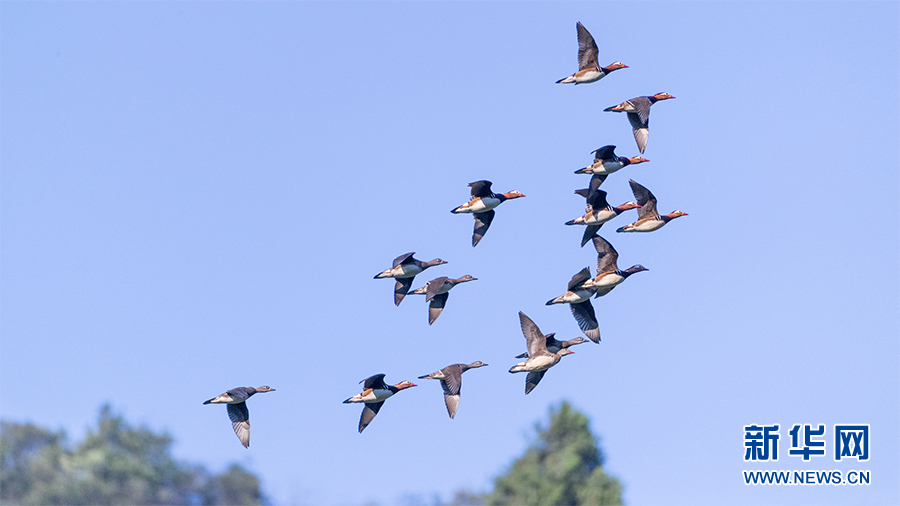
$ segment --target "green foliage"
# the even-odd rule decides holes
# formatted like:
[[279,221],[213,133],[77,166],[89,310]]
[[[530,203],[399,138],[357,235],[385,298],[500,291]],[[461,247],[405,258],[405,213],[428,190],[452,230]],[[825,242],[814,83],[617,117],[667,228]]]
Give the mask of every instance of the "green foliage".
[[605,474],[602,467],[602,454],[597,445],[597,441],[590,431],[587,417],[574,409],[565,401],[559,408],[551,411],[550,425],[545,428],[538,427],[537,439],[520,459],[515,461],[510,471],[496,480],[493,492],[486,497],[485,504],[493,506],[517,505],[524,506],[575,505],[579,506],[612,505],[621,505],[621,486],[616,479]]
[[105,505],[122,504],[135,505],[218,504],[241,505],[260,504],[264,502],[257,478],[235,464],[223,475],[211,476],[202,466],[189,466],[176,462],[169,453],[170,436],[158,435],[145,428],[133,428],[106,405],[101,411],[97,430],[89,432],[85,439],[72,451],[67,446],[64,432],[54,433],[33,425],[0,422],[0,501],[6,504],[39,505]]

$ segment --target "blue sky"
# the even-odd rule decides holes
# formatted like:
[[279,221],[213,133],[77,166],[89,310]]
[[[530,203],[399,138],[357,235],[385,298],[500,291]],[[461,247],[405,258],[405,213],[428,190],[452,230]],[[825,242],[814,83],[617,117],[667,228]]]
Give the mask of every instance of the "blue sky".
[[[107,401],[128,419],[173,435],[175,456],[219,469],[236,460],[260,475],[266,490],[277,504],[391,504],[411,495],[449,497],[456,488],[483,490],[525,449],[535,423],[563,399],[586,413],[629,504],[893,504],[900,502],[900,210],[896,204],[900,187],[900,4],[895,2],[411,3],[3,2],[0,6],[0,305],[2,418],[65,429],[78,440]],[[603,342],[579,346],[526,397],[523,376],[507,373],[524,347],[517,311],[563,339],[581,335],[567,307],[545,306],[582,267],[596,265],[592,247],[578,248],[582,229],[562,225],[583,213],[583,200],[572,192],[590,179],[572,172],[592,162],[591,150],[613,143],[622,157],[638,155],[626,117],[601,110],[630,98],[662,91],[677,98],[654,105],[645,163],[612,175],[603,185],[614,205],[630,200],[629,177],[654,191],[662,213],[683,209],[688,215],[651,234],[615,234],[635,211],[600,230],[618,251],[620,268],[639,263],[649,268],[595,302]],[[340,402],[359,392],[358,380],[382,371],[394,383],[475,359],[491,365],[466,374],[457,418],[448,419],[437,382],[425,381],[390,400],[362,436],[355,432],[360,409]],[[440,319],[429,328],[425,301],[411,297],[394,308],[391,281],[371,279],[407,251],[449,261],[417,277],[414,288],[437,276],[480,278],[454,289]],[[834,462],[831,453],[807,463],[786,454],[791,424],[871,424],[871,461]],[[740,476],[743,469],[871,469],[869,487],[747,487]],[[471,248],[472,218],[448,213],[468,198],[467,182],[489,178],[497,191],[519,190],[528,196],[502,205],[485,240]],[[601,66],[619,60],[630,66],[599,82],[577,87],[553,84],[576,70],[575,21],[582,21],[598,42]],[[252,446],[246,451],[235,438],[223,407],[200,404],[230,387],[267,384],[278,390],[251,400]],[[743,462],[743,425],[781,424],[781,459],[768,465]]]

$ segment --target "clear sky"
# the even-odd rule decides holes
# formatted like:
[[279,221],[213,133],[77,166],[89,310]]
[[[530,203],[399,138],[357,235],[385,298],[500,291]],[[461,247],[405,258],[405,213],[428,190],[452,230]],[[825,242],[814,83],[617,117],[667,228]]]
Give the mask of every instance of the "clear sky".
[[[411,495],[448,497],[459,487],[482,491],[524,450],[535,422],[563,399],[586,413],[629,504],[893,504],[900,502],[900,56],[900,2],[417,3],[1,2],[0,12],[0,190],[2,281],[0,379],[3,419],[65,429],[79,440],[107,401],[127,419],[173,435],[175,456],[219,469],[236,460],[258,474],[276,504],[391,504]],[[626,116],[601,110],[630,98],[665,91],[677,98],[654,105],[645,163],[612,175],[603,185],[614,205],[633,199],[626,181],[633,178],[653,191],[664,214],[679,208],[690,214],[651,234],[615,234],[614,229],[635,219],[633,210],[600,231],[618,249],[620,268],[639,263],[649,268],[595,302],[603,342],[578,346],[526,398],[523,375],[507,373],[524,347],[516,313],[523,310],[545,331],[566,339],[581,335],[567,307],[545,306],[580,268],[597,265],[592,247],[579,248],[582,229],[562,225],[583,213],[583,200],[572,192],[590,179],[572,172],[592,162],[591,150],[613,143],[622,157],[638,155]],[[440,319],[429,328],[425,301],[411,296],[394,308],[391,281],[371,279],[407,251],[450,262],[417,276],[414,288],[435,277],[473,275],[479,280],[455,288]],[[742,469],[872,471],[870,486],[754,487],[743,484]],[[503,204],[482,243],[471,248],[472,218],[448,212],[468,199],[467,182],[490,179],[496,191],[519,190],[528,197]],[[365,433],[356,434],[360,406],[340,403],[360,391],[359,380],[382,371],[391,384],[410,378],[421,385],[391,398]],[[619,60],[630,66],[597,83],[575,86],[553,84],[576,70],[576,20],[584,23],[599,43],[601,66]],[[278,389],[250,401],[252,448],[241,448],[222,407],[200,405],[229,387],[265,385]],[[452,363],[477,360],[490,364],[466,374],[457,419],[447,418],[438,382],[414,379]],[[774,463],[744,463],[744,425],[781,424],[781,457]],[[871,424],[871,460],[834,462],[833,425]],[[828,454],[808,461],[787,454],[791,424],[827,425]]]

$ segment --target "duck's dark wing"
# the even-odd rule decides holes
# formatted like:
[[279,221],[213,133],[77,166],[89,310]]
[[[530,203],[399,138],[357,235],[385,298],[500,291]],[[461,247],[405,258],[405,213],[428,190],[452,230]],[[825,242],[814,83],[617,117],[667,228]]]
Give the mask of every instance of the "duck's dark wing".
[[570,304],[570,308],[574,317],[580,328],[586,336],[594,342],[599,344],[600,338],[600,332],[594,309],[589,300],[576,304]]
[[582,238],[581,246],[583,246],[594,237],[595,237],[597,232],[598,232],[602,225],[587,225]]
[[519,311],[520,325],[527,344],[527,352],[530,358],[549,354],[546,348],[546,344],[544,335],[533,321],[523,313]]
[[361,433],[372,421],[384,403],[384,401],[374,403],[366,403],[362,411],[357,432]]
[[477,245],[486,233],[495,215],[495,211],[492,209],[483,213],[474,213],[475,224],[474,227],[472,242],[473,247]]
[[459,395],[449,395],[445,394],[444,397],[446,407],[449,415],[451,419],[455,418],[455,414],[457,410],[459,402]]
[[394,278],[396,279],[394,295],[394,299],[395,305],[399,305],[405,297],[409,291],[414,280],[415,276],[404,278]]
[[235,433],[245,448],[249,448],[250,433],[249,412],[245,402],[233,404],[227,404],[227,412],[229,417],[232,422]]
[[586,28],[580,22],[576,22],[579,46],[578,58],[579,70],[598,67],[598,48],[593,38]]
[[492,182],[485,180],[480,180],[468,184],[471,188],[471,197],[488,197],[493,195],[491,188]]
[[526,378],[525,387],[525,393],[526,395],[532,391],[536,387],[543,377],[546,371],[546,370],[542,371],[533,371],[528,373]]
[[614,272],[618,270],[617,261],[618,253],[610,243],[600,236],[596,236],[592,238],[595,249],[598,255],[597,266],[597,273],[598,277],[602,273]]
[[431,301],[437,294],[443,286],[448,279],[447,277],[440,277],[432,280],[427,283],[426,292],[426,301]]
[[364,389],[387,389],[387,386],[384,381],[385,373],[381,373],[372,376],[361,381],[360,383],[364,383]]
[[461,387],[461,376],[464,369],[464,364],[454,364],[443,369],[444,379],[440,379],[444,394],[444,399],[450,418],[453,419],[457,410],[459,402]]
[[[586,199],[586,204],[591,207],[591,211],[596,210],[603,209],[609,206],[607,199],[607,192],[594,188],[588,190],[588,196]],[[605,174],[600,181],[606,178]],[[596,186],[599,187],[599,182]],[[593,184],[593,177],[592,182]]]
[[225,392],[235,400],[243,399],[245,400],[251,396],[255,391],[251,393],[250,389],[246,387],[238,387],[228,390]]
[[416,252],[410,252],[405,254],[401,255],[394,259],[392,266],[395,268],[400,265],[404,263],[408,263],[414,260],[412,257]]
[[595,194],[597,190],[605,180],[608,176],[608,174],[594,174],[591,179],[589,186],[588,193],[588,197],[589,197]]
[[657,208],[657,199],[649,190],[631,179],[629,183],[639,206],[641,206],[638,210],[639,219],[656,216],[658,215]]
[[648,97],[644,96],[629,100],[635,112],[629,114],[628,112],[629,120],[632,124],[633,128],[647,128],[649,125],[649,116],[652,103]]
[[643,154],[645,151],[649,136],[649,129],[648,122],[641,122],[637,114],[631,113],[627,113],[627,116],[633,128],[633,135],[640,153]]
[[[550,351],[550,347],[553,346],[558,346],[560,342],[555,338],[555,333],[551,333],[544,336],[545,338],[545,343],[548,348],[548,351]],[[555,353],[555,351],[551,351],[551,353]]]
[[439,294],[434,296],[430,302],[429,307],[429,325],[433,324],[438,317],[441,313],[446,303],[448,296],[448,292],[443,294]]
[[615,155],[614,151],[616,147],[615,145],[607,145],[592,151],[595,155],[595,161],[608,160],[615,159],[619,158]]
[[567,291],[573,291],[583,283],[587,280],[591,278],[590,271],[588,267],[586,267],[580,271],[573,276],[567,286]]

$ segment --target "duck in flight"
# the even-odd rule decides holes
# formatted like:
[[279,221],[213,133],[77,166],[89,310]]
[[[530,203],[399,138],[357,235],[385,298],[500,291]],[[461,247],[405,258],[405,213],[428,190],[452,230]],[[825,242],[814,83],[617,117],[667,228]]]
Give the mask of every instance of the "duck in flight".
[[643,154],[645,150],[649,134],[649,121],[650,107],[655,103],[661,100],[676,98],[665,91],[651,96],[644,96],[633,98],[618,105],[609,107],[603,110],[606,112],[626,112],[629,121],[633,129],[633,134],[640,153]]
[[385,373],[374,375],[359,382],[364,384],[364,392],[344,400],[343,403],[364,403],[364,407],[359,421],[358,432],[361,433],[371,422],[377,414],[386,400],[398,392],[404,389],[417,386],[409,381],[404,381],[395,385],[389,385],[385,384],[384,379]]
[[550,353],[546,346],[546,339],[544,335],[533,321],[523,313],[519,312],[520,323],[527,345],[528,359],[524,362],[517,364],[510,369],[509,373],[527,372],[525,391],[526,395],[532,391],[539,383],[548,369],[556,365],[562,357],[574,353],[567,348],[562,349],[555,353]]
[[465,275],[459,278],[453,279],[446,277],[441,277],[431,280],[424,286],[409,293],[426,295],[426,301],[429,302],[429,325],[433,324],[441,313],[446,303],[450,289],[461,283],[476,280],[478,279],[470,275]]
[[585,27],[578,21],[576,25],[579,46],[578,57],[579,70],[570,76],[556,81],[557,84],[562,83],[567,83],[584,84],[594,82],[599,80],[616,70],[629,67],[621,62],[617,61],[605,67],[600,67],[598,63],[598,49],[593,37]]
[[262,386],[258,388],[250,387],[239,387],[231,389],[220,395],[204,402],[203,404],[226,404],[228,416],[232,422],[234,431],[244,447],[249,449],[250,439],[250,430],[249,413],[246,402],[250,397],[258,393],[262,393],[274,391],[276,390],[268,386]]
[[474,215],[475,223],[471,246],[476,246],[484,236],[490,226],[495,214],[494,208],[507,200],[526,196],[515,190],[506,193],[494,194],[491,190],[492,181],[480,180],[468,184],[471,188],[471,198],[468,202],[451,210],[453,214],[464,213],[470,213]]
[[483,367],[489,365],[479,361],[468,364],[453,364],[433,373],[427,375],[419,376],[419,379],[436,379],[440,381],[444,394],[445,404],[450,418],[454,419],[458,407],[461,387],[461,378],[462,374],[470,369]]
[[387,269],[380,273],[374,276],[374,279],[387,278],[396,278],[394,297],[395,305],[399,305],[409,291],[415,276],[428,268],[433,266],[448,263],[438,258],[427,262],[423,262],[414,258],[415,252],[411,252],[399,256],[393,260],[392,268]]

